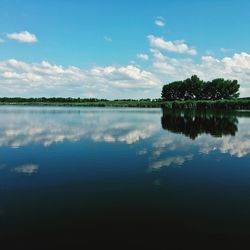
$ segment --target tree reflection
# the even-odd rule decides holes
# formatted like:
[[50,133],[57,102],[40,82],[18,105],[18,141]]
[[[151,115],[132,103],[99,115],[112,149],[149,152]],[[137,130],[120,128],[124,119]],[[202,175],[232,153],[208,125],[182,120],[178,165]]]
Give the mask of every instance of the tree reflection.
[[170,131],[176,133],[180,133],[194,140],[199,135],[204,133],[209,134],[215,137],[221,137],[224,135],[229,135],[234,136],[238,130],[238,121],[237,116],[238,116],[237,112],[211,111],[187,110],[183,111],[179,110],[175,110],[163,109],[163,115],[161,119],[162,128]]

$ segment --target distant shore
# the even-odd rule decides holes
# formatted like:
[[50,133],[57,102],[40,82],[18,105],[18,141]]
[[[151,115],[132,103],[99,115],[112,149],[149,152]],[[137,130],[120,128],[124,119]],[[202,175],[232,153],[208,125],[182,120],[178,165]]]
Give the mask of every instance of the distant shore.
[[227,100],[216,100],[212,101],[208,100],[202,100],[194,101],[196,100],[176,101],[165,101],[161,99],[147,99],[135,100],[131,99],[117,100],[113,100],[97,99],[93,98],[89,99],[71,98],[0,98],[0,105],[12,105],[35,106],[66,106],[89,107],[128,107],[151,108],[157,108],[182,109],[221,109],[232,110],[241,109],[250,110],[250,98],[243,98]]

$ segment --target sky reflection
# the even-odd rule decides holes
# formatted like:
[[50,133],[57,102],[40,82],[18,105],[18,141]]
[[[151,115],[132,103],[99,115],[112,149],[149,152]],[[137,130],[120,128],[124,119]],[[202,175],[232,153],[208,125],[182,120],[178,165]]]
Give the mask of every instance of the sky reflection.
[[[214,152],[240,158],[246,156],[250,153],[250,134],[249,127],[250,119],[245,115],[235,113],[233,114],[218,114],[214,115],[210,113],[205,115],[195,114],[186,114],[180,113],[168,114],[160,109],[132,109],[110,108],[81,108],[49,107],[2,107],[0,110],[2,121],[0,125],[0,148],[6,148],[20,149],[32,145],[39,145],[44,147],[48,147],[65,143],[74,143],[87,140],[93,143],[124,144],[130,147],[137,146],[132,150],[135,150],[137,155],[148,159],[148,168],[155,171],[165,167],[180,167],[187,162],[191,162],[197,154],[208,155]],[[32,164],[22,164],[18,167],[12,169],[17,173],[24,173],[28,174],[37,173],[39,166]],[[5,162],[0,166],[4,166]]]

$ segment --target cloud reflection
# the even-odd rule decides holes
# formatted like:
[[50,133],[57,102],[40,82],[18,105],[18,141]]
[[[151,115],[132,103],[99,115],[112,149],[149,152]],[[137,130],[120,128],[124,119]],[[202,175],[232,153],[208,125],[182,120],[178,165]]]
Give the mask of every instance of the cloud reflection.
[[92,109],[92,112],[81,110],[75,110],[75,112],[67,112],[67,108],[64,113],[62,109],[55,110],[51,109],[43,110],[35,109],[31,112],[19,113],[10,108],[9,111],[4,113],[4,122],[0,124],[0,146],[6,146],[16,148],[32,144],[41,144],[45,146],[49,146],[55,143],[58,143],[66,141],[74,142],[83,139],[90,139],[97,142],[103,142],[112,143],[119,142],[128,144],[132,144],[143,139],[149,138],[153,133],[159,129],[159,125],[151,121],[149,116],[143,116],[136,114],[139,112],[131,111],[128,117],[118,110],[114,116],[114,111],[107,112],[107,109],[104,115],[100,109]]
[[[222,130],[223,126],[218,127],[213,136],[206,132],[212,132],[211,128],[206,124],[205,132],[199,126],[199,133],[195,133],[191,140],[189,136],[185,136],[181,133],[177,134],[167,130],[162,130],[161,123],[161,119],[162,113],[160,109],[151,109],[87,108],[49,108],[47,107],[33,108],[4,107],[0,109],[1,118],[0,131],[0,147],[7,147],[18,148],[33,144],[42,145],[46,147],[67,141],[73,143],[78,141],[87,139],[96,142],[113,143],[121,143],[129,145],[133,145],[143,141],[148,143],[139,146],[141,149],[136,150],[137,154],[149,158],[149,169],[154,170],[158,170],[164,167],[179,167],[192,160],[194,155],[191,153],[194,148],[201,154],[209,154],[214,151],[227,154],[237,157],[242,157],[250,154],[250,133],[249,128],[250,118],[238,117],[228,121],[223,118],[221,121],[226,124],[229,132],[224,133]],[[30,164],[13,168],[16,173],[32,174],[37,172],[39,167],[37,165]],[[213,117],[208,116],[210,125]],[[171,122],[171,129],[174,129],[174,124]],[[216,122],[220,121],[218,116]],[[185,130],[186,135],[189,131]],[[236,128],[234,124],[238,124]]]
[[187,161],[191,161],[193,157],[193,155],[191,154],[189,155],[188,155],[180,156],[182,155],[169,157],[159,160],[153,161],[149,166],[151,170],[158,170],[162,168],[163,167],[167,167],[172,166],[176,167],[176,166],[180,167]]
[[31,175],[37,173],[39,169],[39,166],[35,164],[26,164],[24,165],[18,166],[12,169],[13,172],[14,170],[14,172],[23,174],[27,175]]

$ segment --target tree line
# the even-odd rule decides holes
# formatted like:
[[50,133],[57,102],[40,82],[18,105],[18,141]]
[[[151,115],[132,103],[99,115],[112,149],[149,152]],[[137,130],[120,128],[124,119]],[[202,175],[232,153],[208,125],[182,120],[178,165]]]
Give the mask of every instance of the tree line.
[[[30,102],[39,102],[44,103],[42,102],[49,103],[71,103],[90,102],[111,102],[111,101],[111,100],[94,98],[79,98],[65,97],[67,98],[61,97],[41,97],[33,98],[13,97],[0,97],[0,102],[7,102],[7,103],[11,102],[15,103]],[[148,98],[144,99],[138,99],[140,100],[132,99],[118,99],[112,100],[112,103],[113,102],[143,102],[160,101],[160,99],[151,99]]]
[[218,78],[211,81],[204,81],[200,79],[197,75],[193,75],[192,77],[187,79],[183,81],[175,81],[170,83],[163,86],[162,91],[162,98],[167,101],[182,100],[211,100],[230,99],[239,97],[239,89],[240,85],[239,85],[237,80],[226,80],[222,78]]

